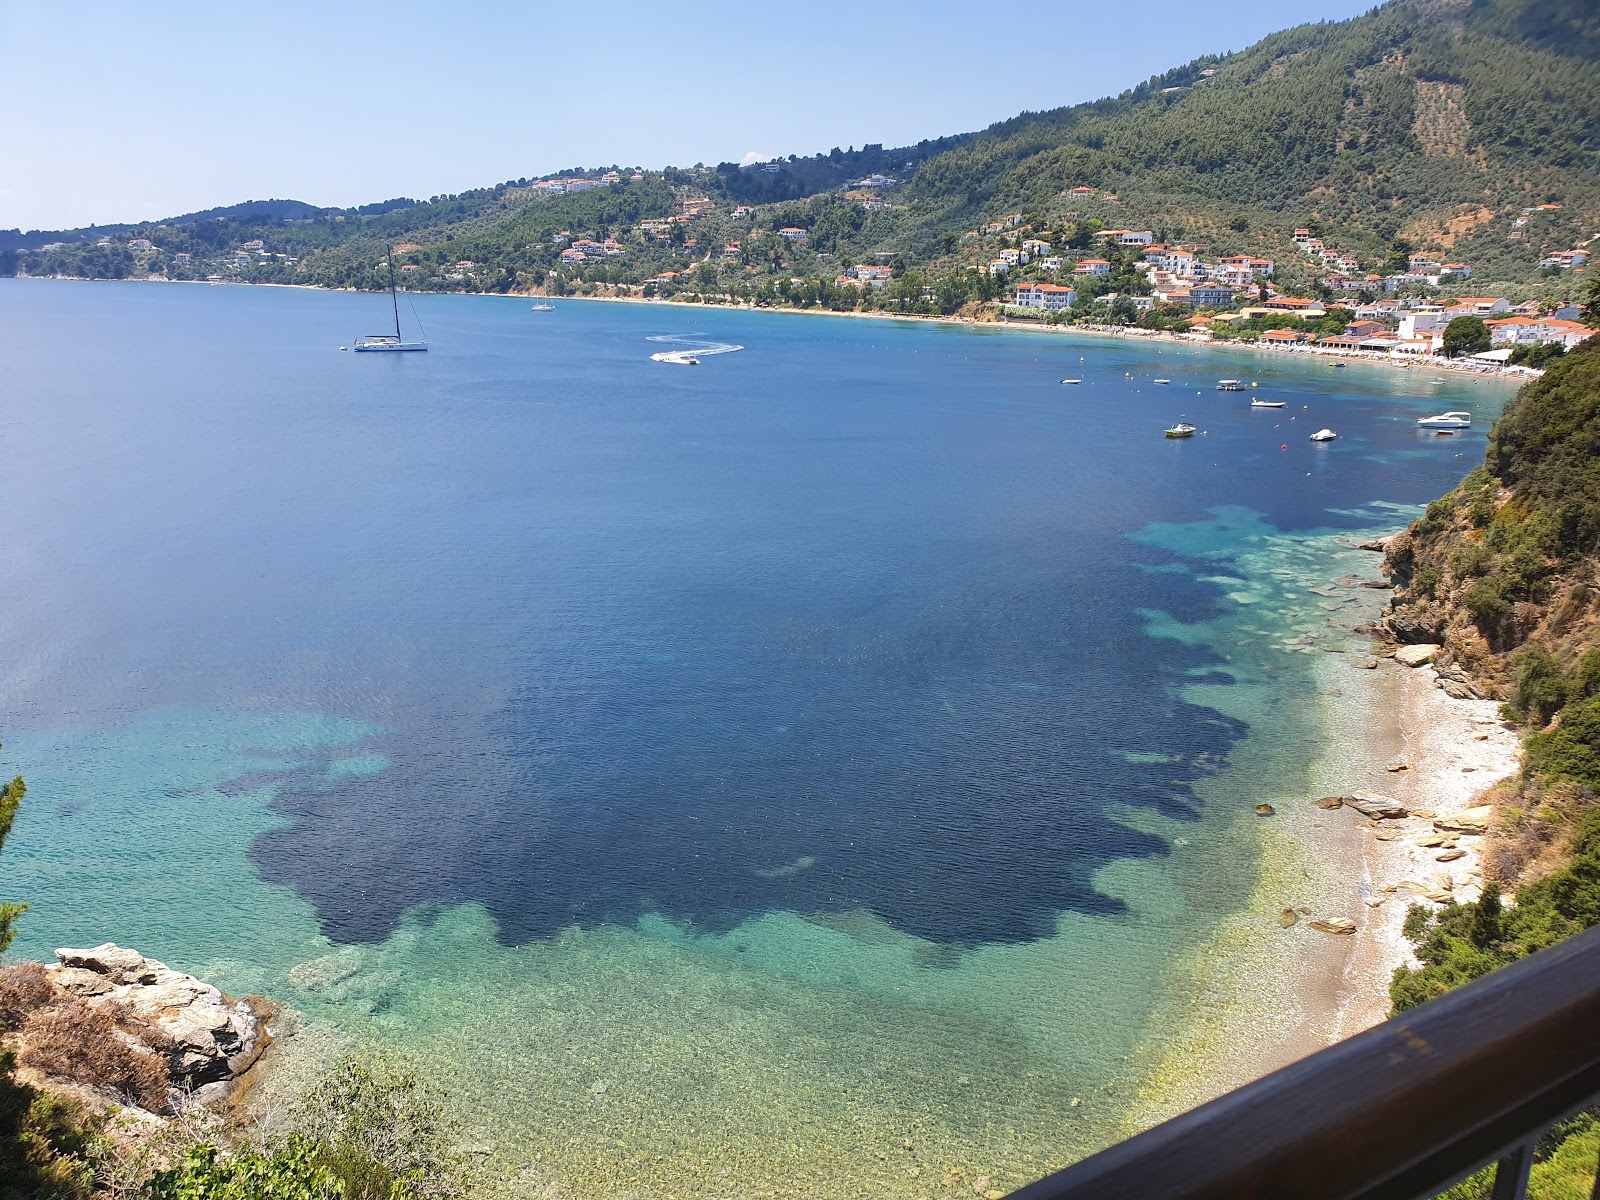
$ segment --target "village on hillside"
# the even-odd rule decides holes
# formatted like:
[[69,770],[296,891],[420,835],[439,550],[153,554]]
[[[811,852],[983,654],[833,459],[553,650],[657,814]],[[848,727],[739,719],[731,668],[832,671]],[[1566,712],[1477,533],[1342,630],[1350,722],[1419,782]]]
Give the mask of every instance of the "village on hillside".
[[[1280,232],[1220,230],[1232,253],[1173,228],[1122,228],[1113,218],[1128,208],[1116,193],[1082,184],[1061,189],[1059,210],[1047,219],[1007,211],[945,241],[943,252],[919,263],[895,241],[901,179],[876,171],[803,203],[728,204],[709,169],[670,174],[622,170],[557,175],[508,190],[501,204],[510,212],[573,212],[569,227],[549,228],[487,261],[450,253],[452,242],[393,242],[394,265],[405,289],[420,291],[493,291],[805,308],[1079,325],[1125,332],[1247,342],[1280,350],[1413,360],[1443,357],[1449,323],[1462,316],[1482,319],[1489,341],[1466,356],[1479,368],[1535,369],[1595,332],[1577,318],[1591,252],[1584,244],[1542,251],[1527,241],[1531,223],[1561,212],[1559,202],[1527,206],[1510,218],[1505,240],[1528,246],[1526,274],[1544,281],[1538,295],[1471,295],[1474,267],[1441,249],[1392,245],[1382,262],[1343,249],[1311,223]],[[221,249],[198,246],[185,226],[162,224],[123,241],[101,236],[93,251],[119,257],[121,277],[226,282],[331,284],[312,266],[317,252],[258,236]],[[563,198],[655,184],[668,212],[623,223],[589,218]],[[20,255],[19,275],[73,274],[86,249],[57,240]],[[381,256],[332,286],[377,286]],[[848,248],[881,227],[887,249],[860,252]],[[1239,246],[1281,245],[1277,258]],[[756,166],[764,174],[784,169],[777,161]],[[164,250],[157,237],[186,245]],[[286,230],[314,222],[284,221]]]

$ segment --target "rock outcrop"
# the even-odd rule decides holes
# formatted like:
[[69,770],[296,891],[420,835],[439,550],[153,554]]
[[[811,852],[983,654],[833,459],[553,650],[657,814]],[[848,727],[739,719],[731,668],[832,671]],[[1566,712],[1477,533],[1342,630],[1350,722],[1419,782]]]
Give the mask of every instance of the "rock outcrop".
[[[163,1074],[168,1108],[178,1101],[211,1105],[229,1098],[271,1042],[272,1005],[260,997],[233,998],[211,985],[128,948],[109,943],[89,949],[57,949],[58,964],[30,969],[43,977],[17,1034],[24,1064],[30,1063],[30,1038],[50,1036],[49,1050],[31,1056],[42,1075],[91,1089],[125,1093],[119,1099],[153,1110],[160,1109]],[[141,1076],[155,1085],[133,1089],[96,1077],[92,1063],[105,1056],[87,1043],[94,1038],[113,1039],[116,1054],[146,1069]],[[84,1030],[84,1045],[76,1051],[70,1043],[72,1028]]]

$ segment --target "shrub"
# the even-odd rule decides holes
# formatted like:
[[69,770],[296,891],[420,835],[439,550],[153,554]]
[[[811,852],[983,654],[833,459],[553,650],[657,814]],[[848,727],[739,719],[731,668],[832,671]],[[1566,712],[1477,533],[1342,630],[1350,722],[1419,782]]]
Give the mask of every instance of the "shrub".
[[1518,718],[1533,720],[1543,726],[1571,697],[1573,685],[1567,678],[1557,658],[1543,646],[1530,644],[1518,651],[1511,660],[1514,689],[1507,705]]
[[302,1134],[319,1146],[319,1161],[337,1177],[347,1200],[403,1200],[455,1196],[458,1166],[445,1149],[447,1122],[443,1097],[423,1082],[407,1064],[377,1072],[348,1057],[303,1098],[293,1117]]
[[19,1060],[24,1065],[53,1076],[111,1090],[150,1112],[164,1113],[170,1108],[167,1062],[151,1050],[129,1044],[121,1034],[115,1014],[104,1006],[93,1007],[75,999],[32,1013],[21,1030]]
[[191,1151],[179,1166],[156,1173],[146,1185],[142,1194],[148,1200],[343,1200],[345,1194],[337,1179],[319,1160],[319,1148],[304,1139],[293,1139],[274,1150],[251,1150],[225,1156],[212,1146],[201,1146]]
[[0,970],[0,1028],[18,1028],[29,1013],[47,1006],[54,1000],[55,994],[42,965],[31,962],[22,962]]
[[1504,598],[1496,581],[1485,579],[1476,582],[1462,594],[1461,602],[1477,623],[1487,633],[1493,632],[1511,610],[1511,604]]
[[1526,750],[1527,771],[1542,780],[1569,779],[1592,788],[1600,789],[1600,697],[1591,697],[1566,705],[1560,712],[1560,723],[1555,727],[1528,738]]
[[46,1094],[14,1081],[14,1060],[9,1052],[0,1052],[0,1196],[31,1200],[89,1200],[94,1190],[94,1172],[87,1162],[99,1139],[96,1127],[73,1102]]
[[1421,968],[1398,968],[1390,988],[1396,1012],[1403,1011],[1600,922],[1600,810],[1591,809],[1579,822],[1573,838],[1570,866],[1519,890],[1515,907],[1501,908],[1498,885],[1488,884],[1478,904],[1449,904],[1435,915],[1409,913],[1404,932],[1414,943]]

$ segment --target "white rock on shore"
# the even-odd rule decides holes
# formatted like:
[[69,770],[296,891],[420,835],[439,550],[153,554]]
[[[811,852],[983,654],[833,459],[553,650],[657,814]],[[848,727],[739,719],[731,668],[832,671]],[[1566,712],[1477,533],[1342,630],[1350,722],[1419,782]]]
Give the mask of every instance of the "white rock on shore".
[[91,1006],[116,1005],[124,1007],[134,1020],[171,1039],[174,1048],[168,1053],[169,1072],[176,1086],[191,1088],[193,1100],[203,1104],[226,1098],[236,1082],[258,1060],[271,1040],[267,1024],[272,1009],[261,998],[234,999],[211,985],[133,950],[108,943],[89,949],[57,948],[58,965],[45,968],[51,984]]
[[1393,656],[1396,661],[1408,667],[1418,667],[1433,661],[1444,650],[1440,644],[1420,644],[1403,646],[1396,650]]

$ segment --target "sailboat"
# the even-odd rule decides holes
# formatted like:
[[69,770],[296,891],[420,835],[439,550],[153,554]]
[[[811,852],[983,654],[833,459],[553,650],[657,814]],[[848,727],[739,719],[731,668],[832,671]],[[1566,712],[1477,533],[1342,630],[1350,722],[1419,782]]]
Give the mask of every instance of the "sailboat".
[[402,337],[398,309],[397,293],[393,261],[394,253],[391,245],[388,249],[387,262],[395,325],[395,332],[391,334],[367,335],[356,338],[352,348],[358,352],[375,352],[426,351],[430,348],[426,341],[405,342]]

